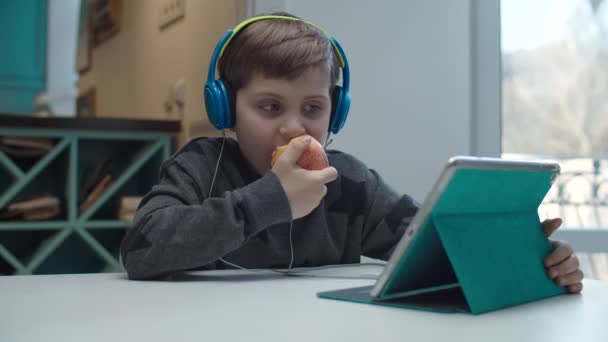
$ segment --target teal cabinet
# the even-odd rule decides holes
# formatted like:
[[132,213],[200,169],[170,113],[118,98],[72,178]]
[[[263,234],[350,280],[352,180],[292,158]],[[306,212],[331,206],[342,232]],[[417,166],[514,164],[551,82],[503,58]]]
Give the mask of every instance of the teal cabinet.
[[33,113],[33,101],[36,95],[44,90],[45,86],[47,23],[47,2],[43,0],[2,0],[0,4],[0,112],[25,113]]
[[[0,139],[4,137],[47,137],[54,143],[50,151],[37,158],[15,158],[0,150],[0,209],[5,208],[12,200],[42,193],[51,193],[60,199],[61,214],[51,220],[37,221],[0,220],[0,269],[5,274],[35,274],[119,271],[118,247],[130,222],[117,219],[119,199],[124,196],[144,196],[158,180],[160,164],[171,155],[172,136],[180,131],[180,121],[101,119],[35,118],[10,115],[0,115]],[[112,160],[112,183],[85,211],[79,210],[79,191],[86,179],[85,170],[93,168],[106,160]]]

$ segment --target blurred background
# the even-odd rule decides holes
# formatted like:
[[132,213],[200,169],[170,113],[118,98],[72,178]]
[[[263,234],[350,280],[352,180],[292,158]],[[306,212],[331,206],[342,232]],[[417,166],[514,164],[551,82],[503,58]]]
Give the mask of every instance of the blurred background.
[[[563,216],[565,225],[555,236],[573,242],[588,277],[608,280],[608,89],[608,6],[604,0],[404,0],[352,1],[238,0],[5,0],[0,3],[0,127],[0,137],[12,138],[32,131],[8,129],[11,120],[38,116],[78,121],[112,119],[177,123],[179,130],[171,132],[171,152],[196,136],[218,136],[205,117],[202,92],[212,50],[223,33],[251,15],[285,10],[324,27],[342,43],[350,62],[352,106],[345,128],[334,139],[332,147],[350,152],[381,173],[396,189],[422,202],[449,156],[471,155],[559,161],[562,174],[539,210],[541,218]],[[78,236],[82,249],[94,250],[93,257],[115,266],[94,268],[99,271],[116,270],[117,245],[125,225],[110,221],[123,202],[132,206],[151,187],[154,179],[122,194],[116,186],[106,197],[114,206],[89,215],[95,222],[80,220],[76,209],[64,210],[64,216],[35,219],[35,224],[19,222],[13,217],[0,222],[0,274],[82,272],[88,267],[44,267],[44,260],[65,253],[54,265],[65,263],[76,247],[61,249],[70,240],[62,225],[83,224]],[[13,187],[25,182],[43,156],[27,160],[5,151],[0,153],[0,204],[5,208],[26,193],[36,193],[36,183],[24,194]],[[57,230],[27,243],[36,246],[32,251],[15,242],[34,232],[34,227],[53,227]],[[85,221],[96,227],[109,226],[120,229],[114,239],[87,233]],[[2,140],[5,146],[30,143],[48,151],[62,141],[55,135],[48,146],[39,141]],[[76,183],[85,187],[85,167],[73,166]],[[83,145],[89,155],[104,150],[102,142]],[[67,154],[54,168],[60,170],[73,164]],[[126,160],[114,168],[126,170],[137,162]],[[155,170],[162,156],[147,167]],[[99,171],[108,165],[88,165]],[[93,183],[103,185],[103,176]],[[78,204],[85,203],[86,192]]]

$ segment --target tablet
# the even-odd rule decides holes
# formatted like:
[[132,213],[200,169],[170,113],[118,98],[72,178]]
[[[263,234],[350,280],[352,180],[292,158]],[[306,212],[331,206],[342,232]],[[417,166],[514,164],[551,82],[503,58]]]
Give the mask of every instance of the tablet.
[[538,208],[560,172],[559,163],[459,156],[448,161],[432,189],[396,246],[381,275],[373,286],[318,293],[319,297],[382,305],[411,307],[439,311],[458,311],[479,313],[564,293],[564,289],[556,285],[546,274],[543,261],[553,248],[541,228]]
[[[540,179],[547,178],[550,182],[548,190],[560,173],[560,165],[554,162],[511,160],[493,158],[462,156],[457,156],[448,160],[440,176],[436,182],[395,249],[377,282],[371,291],[371,297],[380,299],[392,297],[390,285],[395,282],[401,283],[408,282],[409,286],[401,287],[399,293],[408,288],[419,288],[421,292],[434,291],[438,288],[448,288],[458,286],[458,282],[453,272],[447,272],[438,279],[436,274],[430,275],[432,279],[399,277],[400,266],[407,267],[408,261],[421,263],[446,270],[450,268],[444,255],[436,255],[434,246],[427,245],[427,253],[407,253],[413,242],[419,235],[422,243],[437,244],[439,241],[433,239],[429,221],[429,217],[450,183],[457,193],[449,198],[443,198],[446,206],[434,210],[438,211],[459,213],[479,211],[479,204],[473,203],[453,208],[447,208],[453,204],[445,202],[464,201],[470,200],[466,188],[459,191],[458,187],[469,186],[469,190],[473,192],[477,190],[474,183],[484,186],[511,186],[510,182],[521,178],[520,174],[524,173]],[[458,184],[451,182],[463,169],[470,174],[469,181],[464,184]],[[524,197],[526,192],[523,188],[520,197]],[[424,258],[427,260],[412,260],[417,258]],[[495,176],[494,180],[487,180]],[[428,285],[424,282],[433,282]],[[497,202],[496,206],[502,205]]]

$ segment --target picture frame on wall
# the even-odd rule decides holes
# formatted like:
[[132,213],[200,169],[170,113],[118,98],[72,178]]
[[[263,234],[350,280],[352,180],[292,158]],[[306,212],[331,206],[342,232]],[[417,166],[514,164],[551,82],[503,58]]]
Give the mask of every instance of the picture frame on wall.
[[119,32],[122,24],[122,0],[94,0],[93,23],[92,22],[93,30],[93,38],[95,46],[98,46]]
[[78,32],[78,40],[76,61],[77,61],[76,69],[79,74],[83,74],[90,70],[92,66],[92,41],[91,18],[91,0],[80,0],[80,8]]
[[96,117],[96,108],[97,104],[96,95],[96,88],[92,87],[78,96],[76,103],[76,113],[77,117],[86,118],[92,118]]

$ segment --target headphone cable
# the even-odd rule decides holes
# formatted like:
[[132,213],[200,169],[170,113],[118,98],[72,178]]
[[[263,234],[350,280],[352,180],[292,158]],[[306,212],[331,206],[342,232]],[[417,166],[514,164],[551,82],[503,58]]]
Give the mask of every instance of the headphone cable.
[[[208,198],[211,198],[219,166],[222,157],[226,139],[225,131],[226,130],[222,129],[222,143],[212,179],[212,181],[208,193]],[[272,271],[288,275],[293,267],[294,257],[293,242],[292,237],[293,225],[293,221],[294,220],[290,219],[289,232],[290,254],[290,262],[287,271],[271,269]],[[247,270],[246,268],[233,263],[227,261],[220,257],[219,260],[226,264],[239,269]]]
[[[293,230],[293,220],[290,219],[289,231],[290,253],[290,262],[287,270],[275,269],[267,269],[273,272],[282,274],[288,276],[313,277],[344,279],[376,279],[379,277],[374,275],[354,276],[340,276],[336,275],[330,276],[310,274],[310,271],[336,268],[355,267],[360,267],[363,265],[370,266],[368,265],[384,267],[386,265],[382,263],[348,264],[349,265],[328,265],[296,271],[292,270],[294,261],[294,253],[292,236]],[[222,143],[210,187],[208,193],[208,198],[211,198],[215,182],[226,140],[225,132],[222,128]],[[266,269],[249,269],[228,261],[220,257],[219,260],[224,263],[237,269],[243,270],[256,273],[266,271]],[[329,133],[325,140],[325,147],[327,147],[334,139],[329,140],[330,133]]]

